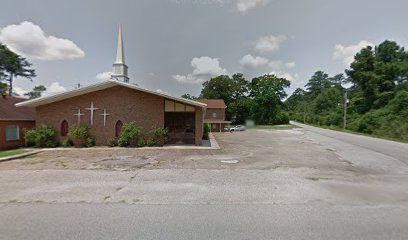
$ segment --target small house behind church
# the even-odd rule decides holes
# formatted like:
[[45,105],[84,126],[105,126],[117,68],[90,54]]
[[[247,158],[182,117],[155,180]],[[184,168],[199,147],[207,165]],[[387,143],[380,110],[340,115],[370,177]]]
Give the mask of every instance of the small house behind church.
[[226,120],[226,116],[225,111],[227,107],[223,99],[197,99],[196,101],[203,103],[207,105],[207,110],[204,119],[204,123],[206,123],[210,125],[210,131],[213,132],[223,132],[225,127],[231,123],[231,122]]

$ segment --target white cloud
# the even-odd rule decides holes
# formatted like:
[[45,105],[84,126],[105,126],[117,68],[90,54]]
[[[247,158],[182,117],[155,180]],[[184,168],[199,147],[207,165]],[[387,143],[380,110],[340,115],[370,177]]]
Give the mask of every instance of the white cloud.
[[68,90],[64,87],[58,82],[52,82],[54,83],[50,83],[52,84],[46,87],[48,89],[44,92],[44,96],[54,95],[55,94],[61,93],[66,91]]
[[255,57],[250,54],[247,54],[240,59],[239,64],[243,66],[244,67],[252,69],[257,68],[264,65],[268,63],[268,59],[259,56],[255,56]]
[[[44,86],[46,87],[46,91],[41,95],[45,96],[48,96],[60,93],[67,91],[67,89],[58,82],[54,82],[49,85],[50,86]],[[14,92],[20,95],[20,97],[24,97],[24,94],[29,92],[33,90],[31,89],[26,89],[19,87],[13,87],[13,92]]]
[[359,42],[359,43],[346,46],[339,44],[335,45],[335,50],[333,56],[333,60],[337,60],[342,61],[347,66],[348,66],[354,61],[354,57],[356,53],[357,53],[363,48],[368,46],[372,46],[374,45],[370,42],[365,40],[363,40]]
[[181,83],[193,83],[191,84],[201,83],[213,77],[220,75],[224,75],[229,74],[227,70],[222,68],[218,59],[209,57],[201,57],[197,58],[192,58],[191,64],[194,69],[191,74],[183,75],[173,75],[174,79]]
[[103,81],[110,80],[111,78],[112,72],[101,72],[103,73],[99,73],[96,75],[96,79]]
[[283,66],[283,62],[278,60],[271,60],[268,65],[274,69],[277,70],[281,70]]
[[245,14],[248,10],[255,8],[261,5],[265,5],[271,1],[269,0],[236,0],[236,1],[235,5],[238,11]]
[[284,78],[292,82],[293,81],[297,80],[299,76],[297,75],[299,74],[292,74],[287,72],[277,71],[273,71],[269,73],[275,75],[280,78]]
[[286,68],[291,69],[295,67],[296,67],[296,63],[294,62],[289,62],[285,64]]
[[25,21],[17,25],[9,25],[0,30],[0,41],[7,45],[11,50],[28,58],[40,60],[56,60],[80,58],[84,57],[85,53],[73,42],[69,40],[48,35],[38,26],[30,22]]
[[282,35],[275,36],[273,35],[269,35],[271,36],[267,36],[261,37],[256,41],[253,43],[256,50],[261,53],[273,52],[278,50],[280,49],[280,45],[287,39],[286,36]]
[[23,88],[17,87],[13,87],[13,92],[18,94],[20,97],[24,97],[24,94],[28,92],[29,91],[24,90]]

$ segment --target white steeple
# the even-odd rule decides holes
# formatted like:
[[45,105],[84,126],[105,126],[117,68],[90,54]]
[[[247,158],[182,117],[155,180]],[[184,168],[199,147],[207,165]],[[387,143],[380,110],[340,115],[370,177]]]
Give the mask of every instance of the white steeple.
[[122,36],[122,29],[120,24],[119,27],[118,38],[117,53],[116,60],[113,65],[113,72],[111,76],[112,79],[121,81],[125,82],[129,82],[128,74],[127,72],[128,68],[126,64],[125,63],[124,54],[124,50]]

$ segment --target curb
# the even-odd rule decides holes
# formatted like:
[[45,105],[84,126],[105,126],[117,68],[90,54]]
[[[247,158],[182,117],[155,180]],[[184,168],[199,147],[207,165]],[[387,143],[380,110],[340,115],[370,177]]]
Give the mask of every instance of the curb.
[[19,154],[6,157],[0,158],[0,162],[3,162],[17,159],[25,157],[39,153],[43,151],[44,150],[33,150],[35,151],[31,151],[24,153]]

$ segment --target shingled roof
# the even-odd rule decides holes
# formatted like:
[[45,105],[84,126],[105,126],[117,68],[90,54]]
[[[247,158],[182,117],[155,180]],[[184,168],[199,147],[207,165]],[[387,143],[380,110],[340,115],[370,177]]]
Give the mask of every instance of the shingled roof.
[[26,101],[27,101],[27,99],[2,95],[0,95],[0,120],[35,120],[35,110],[31,108],[25,107],[21,107],[17,108],[14,104]]
[[195,99],[194,101],[200,102],[206,104],[207,104],[207,108],[224,108],[225,110],[226,106],[225,103],[223,99]]

